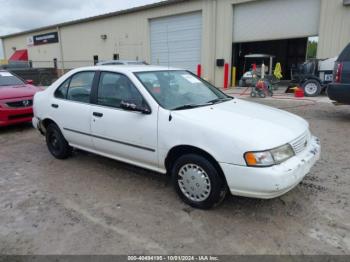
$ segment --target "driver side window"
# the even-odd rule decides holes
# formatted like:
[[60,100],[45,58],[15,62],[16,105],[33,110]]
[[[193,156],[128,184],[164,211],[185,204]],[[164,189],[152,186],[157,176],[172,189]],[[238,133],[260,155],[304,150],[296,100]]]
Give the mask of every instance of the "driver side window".
[[143,106],[143,98],[139,92],[129,79],[125,76],[121,74],[115,73],[106,72],[102,72],[100,78],[98,89],[98,104],[104,106],[119,108],[122,101],[130,103],[133,103],[138,106]]

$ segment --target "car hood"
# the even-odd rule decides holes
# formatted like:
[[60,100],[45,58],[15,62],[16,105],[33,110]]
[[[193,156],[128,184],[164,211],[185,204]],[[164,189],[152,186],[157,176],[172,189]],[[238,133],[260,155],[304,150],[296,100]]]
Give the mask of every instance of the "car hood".
[[0,86],[0,100],[17,98],[28,97],[34,96],[35,93],[39,91],[40,91],[40,89],[32,85],[30,85],[26,84],[28,85],[12,86]]
[[211,133],[216,133],[218,139],[225,139],[228,143],[232,142],[236,144],[243,144],[253,150],[265,150],[274,148],[285,144],[291,142],[308,130],[309,126],[305,120],[291,113],[263,105],[237,99],[231,101],[222,103],[188,110],[175,111],[172,115],[187,122],[201,128],[209,129]]

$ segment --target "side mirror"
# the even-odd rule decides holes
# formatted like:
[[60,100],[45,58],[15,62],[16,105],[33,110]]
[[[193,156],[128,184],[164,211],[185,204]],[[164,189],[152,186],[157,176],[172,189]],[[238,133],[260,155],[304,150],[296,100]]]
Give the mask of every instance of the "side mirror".
[[137,106],[136,104],[132,102],[122,101],[120,105],[121,108],[125,110],[130,111],[139,112],[143,114],[150,114],[151,112],[149,108],[141,106]]
[[27,83],[25,84],[30,84],[30,85],[34,84],[34,81],[29,79],[29,80],[24,81]]

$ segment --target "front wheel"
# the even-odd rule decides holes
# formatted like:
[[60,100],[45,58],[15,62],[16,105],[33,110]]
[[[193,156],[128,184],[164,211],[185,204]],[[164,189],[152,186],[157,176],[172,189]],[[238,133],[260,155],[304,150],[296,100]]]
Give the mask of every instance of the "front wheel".
[[50,124],[49,124],[46,130],[46,140],[47,146],[50,152],[55,158],[60,159],[65,159],[69,157],[71,155],[72,151],[72,147],[70,147],[67,141],[66,141],[59,128],[56,124],[52,123]]
[[195,208],[205,209],[209,209],[219,204],[225,197],[227,190],[226,182],[212,163],[202,156],[194,154],[188,154],[181,157],[176,161],[172,170],[173,179],[173,183],[177,193],[184,202]]

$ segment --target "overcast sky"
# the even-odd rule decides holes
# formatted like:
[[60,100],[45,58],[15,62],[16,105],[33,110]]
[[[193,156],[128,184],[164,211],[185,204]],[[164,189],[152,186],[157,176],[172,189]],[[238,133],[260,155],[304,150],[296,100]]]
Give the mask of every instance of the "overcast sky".
[[[10,0],[0,0],[1,13],[0,18],[0,36],[35,28],[63,22],[97,15],[138,6],[140,6],[156,2],[160,2],[160,0],[82,0]],[[2,58],[2,46],[0,46],[0,58]]]

